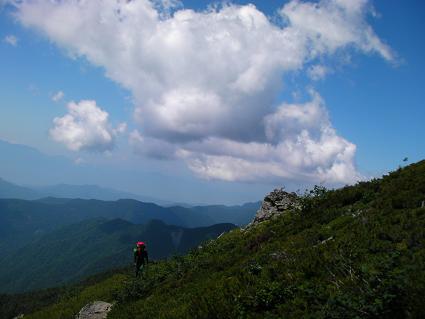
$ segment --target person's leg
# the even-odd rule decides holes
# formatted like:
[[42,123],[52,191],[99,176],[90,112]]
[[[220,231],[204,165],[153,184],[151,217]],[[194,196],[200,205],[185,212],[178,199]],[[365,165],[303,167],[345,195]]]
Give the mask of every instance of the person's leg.
[[140,266],[141,265],[137,264],[135,266],[135,277],[137,278],[139,274],[139,270]]
[[145,265],[142,263],[139,267],[139,271],[142,277],[144,275],[144,271]]

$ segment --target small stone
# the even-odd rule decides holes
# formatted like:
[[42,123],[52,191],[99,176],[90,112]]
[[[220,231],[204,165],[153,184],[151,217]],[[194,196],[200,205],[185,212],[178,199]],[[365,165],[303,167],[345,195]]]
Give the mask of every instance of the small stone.
[[273,253],[272,254],[271,252],[270,257],[275,260],[279,260],[286,259],[287,257],[287,253],[283,251],[278,251]]
[[100,301],[95,301],[93,302],[88,304],[81,309],[79,313],[76,317],[76,319],[103,319],[107,318],[107,314],[108,314],[112,307],[112,304],[106,302]]

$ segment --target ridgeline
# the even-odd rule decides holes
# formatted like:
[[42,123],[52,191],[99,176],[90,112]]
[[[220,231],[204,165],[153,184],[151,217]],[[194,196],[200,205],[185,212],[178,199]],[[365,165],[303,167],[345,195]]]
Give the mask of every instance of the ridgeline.
[[[4,296],[1,301],[3,313],[12,314],[25,313],[25,318],[74,318],[83,306],[98,299],[114,304],[107,319],[130,318],[360,318],[423,318],[423,303],[425,290],[425,160],[390,173],[382,178],[335,190],[328,190],[318,187],[302,196],[286,195],[294,199],[291,205],[284,204],[280,199],[274,202],[266,199],[256,221],[244,229],[235,229],[191,251],[187,254],[152,264],[142,279],[134,280],[131,268],[102,275],[77,285],[52,290],[32,293],[32,298],[28,295]],[[26,300],[31,306],[23,310],[20,300]],[[263,209],[269,209],[270,215]]]

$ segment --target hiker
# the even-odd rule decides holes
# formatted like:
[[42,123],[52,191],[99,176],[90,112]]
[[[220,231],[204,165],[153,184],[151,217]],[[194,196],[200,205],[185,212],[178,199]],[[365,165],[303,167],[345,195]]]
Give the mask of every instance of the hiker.
[[[135,274],[137,278],[138,276],[140,271],[142,271],[144,267],[148,264],[148,254],[146,250],[146,247],[144,242],[137,242],[136,245],[136,249],[135,247],[133,251],[134,253],[134,258]],[[146,263],[145,265],[145,261],[146,259]]]

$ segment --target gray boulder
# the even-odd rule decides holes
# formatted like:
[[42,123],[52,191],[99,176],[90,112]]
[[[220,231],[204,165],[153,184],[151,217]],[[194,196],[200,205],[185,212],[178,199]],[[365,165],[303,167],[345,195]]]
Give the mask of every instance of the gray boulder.
[[276,189],[267,195],[264,199],[261,207],[257,212],[255,217],[252,223],[250,224],[251,226],[273,218],[289,210],[301,210],[301,204],[298,196],[294,193],[289,193],[280,188],[281,189]]
[[83,307],[79,313],[76,317],[76,319],[103,319],[107,318],[107,313],[111,310],[112,306],[112,304],[106,302],[100,301],[95,301],[91,303],[90,303]]

